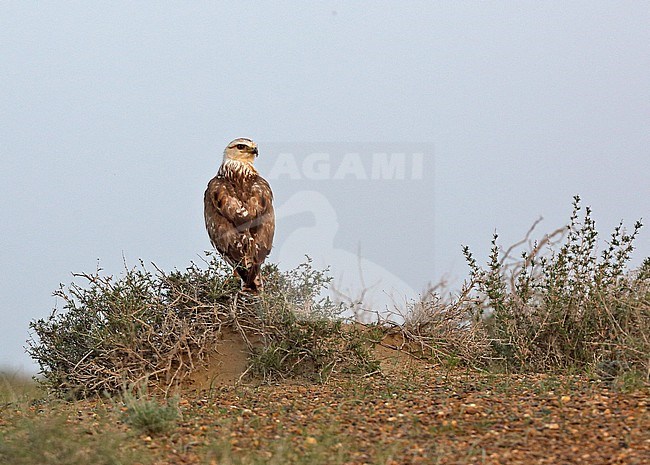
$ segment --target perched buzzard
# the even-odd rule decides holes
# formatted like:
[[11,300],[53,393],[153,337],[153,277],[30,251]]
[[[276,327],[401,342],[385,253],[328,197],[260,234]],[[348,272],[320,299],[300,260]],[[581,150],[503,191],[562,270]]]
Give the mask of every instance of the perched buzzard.
[[242,281],[242,291],[256,293],[262,290],[262,280],[260,274],[260,267],[271,250],[275,227],[275,217],[272,203],[273,195],[268,182],[259,175],[253,164],[258,154],[257,146],[251,139],[239,138],[232,141],[225,149],[222,163],[216,176],[208,184],[204,199],[204,213],[207,232],[214,247],[233,268]]

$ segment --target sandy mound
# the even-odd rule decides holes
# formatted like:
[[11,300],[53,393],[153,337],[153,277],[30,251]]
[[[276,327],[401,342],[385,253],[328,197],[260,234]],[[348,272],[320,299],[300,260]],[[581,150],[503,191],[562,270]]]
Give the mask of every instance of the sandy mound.
[[240,333],[230,328],[222,331],[220,342],[215,351],[207,360],[205,364],[194,371],[188,377],[183,383],[185,387],[194,390],[209,390],[212,386],[229,385],[236,384],[244,374],[248,366],[248,358],[250,353],[250,349]]
[[[250,352],[249,346],[240,333],[228,327],[228,329],[223,330],[219,345],[203,366],[199,367],[186,378],[183,383],[183,388],[194,391],[205,391],[217,386],[234,385],[242,382],[247,369]],[[391,334],[385,336],[381,343],[375,346],[373,355],[380,363],[381,371],[386,373],[399,372],[413,368],[423,368],[426,364],[403,349],[404,343],[402,336],[398,334]],[[254,348],[261,344],[259,339],[249,341]]]

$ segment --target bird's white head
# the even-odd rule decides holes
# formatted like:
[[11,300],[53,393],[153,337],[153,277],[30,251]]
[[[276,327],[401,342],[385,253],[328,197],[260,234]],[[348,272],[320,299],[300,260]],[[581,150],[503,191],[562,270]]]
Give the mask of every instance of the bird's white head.
[[250,139],[246,138],[237,138],[228,144],[224,152],[223,161],[218,174],[227,177],[239,176],[250,177],[257,175],[257,171],[254,166],[254,161],[258,154],[257,144]]
[[246,138],[237,138],[228,144],[224,151],[224,156],[223,160],[224,162],[232,160],[247,163],[245,164],[253,165],[255,159],[258,155],[258,151],[257,144],[250,139]]

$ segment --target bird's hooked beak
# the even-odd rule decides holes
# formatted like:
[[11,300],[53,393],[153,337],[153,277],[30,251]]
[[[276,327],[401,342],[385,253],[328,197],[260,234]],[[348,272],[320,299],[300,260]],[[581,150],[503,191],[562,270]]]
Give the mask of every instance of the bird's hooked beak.
[[254,147],[252,153],[256,156],[254,157],[258,157],[259,156],[258,149],[257,147]]

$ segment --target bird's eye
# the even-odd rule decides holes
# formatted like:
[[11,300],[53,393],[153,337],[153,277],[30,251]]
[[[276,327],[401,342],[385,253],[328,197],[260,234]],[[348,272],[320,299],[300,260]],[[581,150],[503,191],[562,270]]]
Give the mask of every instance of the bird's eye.
[[244,150],[248,147],[244,144],[237,144],[236,147],[239,150]]

